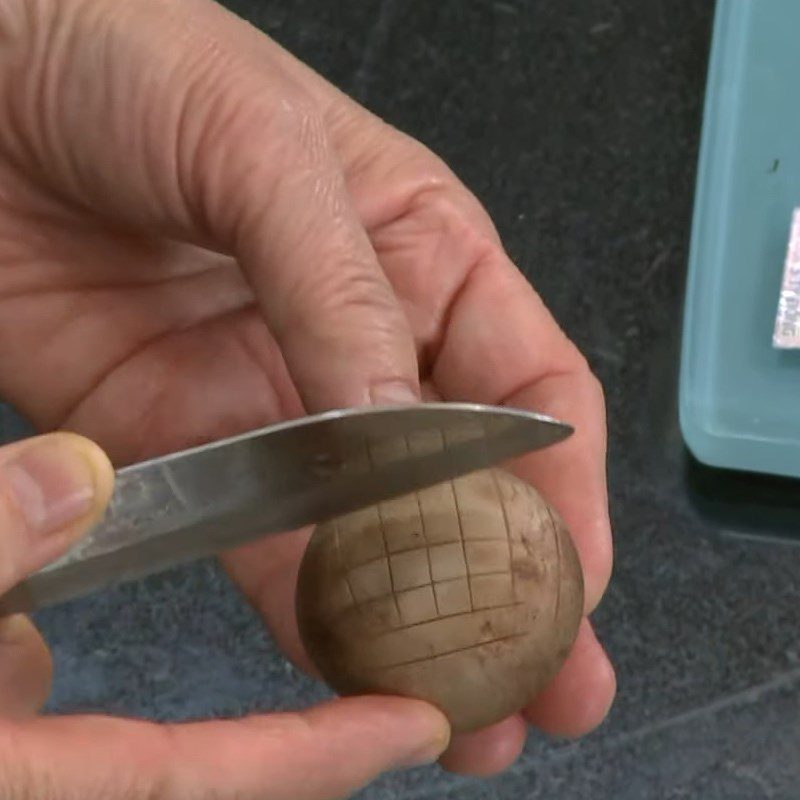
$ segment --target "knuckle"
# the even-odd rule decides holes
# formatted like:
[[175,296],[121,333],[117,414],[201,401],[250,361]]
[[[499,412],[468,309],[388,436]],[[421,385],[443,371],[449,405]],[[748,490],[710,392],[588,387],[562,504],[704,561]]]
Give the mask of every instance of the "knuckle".
[[[223,137],[222,142],[234,141],[239,145],[249,142],[253,142],[253,147],[240,147],[238,152],[256,151],[266,154],[266,158],[260,159],[261,163],[279,168],[269,170],[268,175],[281,176],[289,168],[293,169],[317,165],[328,155],[330,148],[325,122],[315,105],[299,90],[291,86],[278,88],[274,93],[252,86],[252,91],[236,91],[239,97],[229,121],[237,132],[235,137]],[[239,86],[244,86],[248,82],[242,81]],[[259,181],[264,176],[258,175]]]
[[269,118],[270,129],[287,148],[287,153],[302,161],[316,163],[329,152],[329,143],[325,121],[313,102],[301,92],[295,90],[280,98],[270,111]]
[[[443,247],[452,253],[452,265],[459,265],[462,272],[469,273],[476,267],[495,265],[503,260],[503,248],[489,215],[468,191],[454,180],[433,170],[417,172],[413,188],[404,198],[399,218],[423,223],[426,240],[433,244],[429,251],[431,259],[429,270],[438,269],[439,265],[433,260]],[[509,282],[513,283],[512,275],[507,275]],[[390,224],[398,222],[395,217]],[[519,291],[515,285],[512,291]]]
[[308,184],[313,202],[320,201],[334,214],[341,215],[342,209],[339,204],[339,198],[343,193],[343,183],[341,174],[332,155],[332,149],[324,119],[314,107],[304,99],[293,96],[280,98],[273,108],[268,109],[259,136],[266,144],[268,156],[264,160],[263,174],[253,173],[254,183],[263,200],[257,206],[261,208],[274,206],[278,198],[294,186],[303,183]]
[[298,277],[286,308],[288,322],[318,326],[328,326],[331,320],[339,320],[345,325],[349,318],[367,316],[382,324],[395,321],[398,315],[399,307],[391,289],[376,269],[372,269],[356,257],[348,259],[331,258],[324,269],[306,272]]
[[[310,101],[291,87],[278,86],[273,91],[254,81],[249,68],[230,71],[238,77],[234,83],[225,80],[204,98],[202,133],[196,137],[182,137],[185,143],[178,148],[183,155],[183,183],[190,187],[186,194],[201,198],[200,216],[205,227],[214,228],[221,224],[232,244],[262,223],[265,215],[292,186],[312,179],[318,192],[330,197],[336,194],[333,190],[335,173],[328,134],[322,116]],[[182,116],[187,119],[195,113],[187,111]]]
[[500,239],[490,215],[473,192],[467,187],[441,158],[422,144],[413,140],[408,141],[401,138],[394,156],[395,163],[402,163],[404,174],[409,176],[401,217],[423,212],[428,217],[438,220],[441,227],[453,230],[470,239],[487,240],[496,246],[500,246]]

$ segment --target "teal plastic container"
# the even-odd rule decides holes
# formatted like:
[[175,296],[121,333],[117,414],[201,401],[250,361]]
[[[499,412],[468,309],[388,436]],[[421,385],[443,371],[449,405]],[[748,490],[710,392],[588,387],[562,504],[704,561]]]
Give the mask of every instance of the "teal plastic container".
[[709,68],[685,304],[679,394],[680,422],[686,444],[698,461],[711,466],[800,478],[800,351],[780,351],[773,348],[772,337],[793,207],[800,206],[800,0],[718,0]]

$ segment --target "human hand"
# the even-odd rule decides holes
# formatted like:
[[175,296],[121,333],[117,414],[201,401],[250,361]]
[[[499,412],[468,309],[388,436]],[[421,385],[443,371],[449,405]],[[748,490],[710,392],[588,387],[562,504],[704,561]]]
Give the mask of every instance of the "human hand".
[[[33,717],[48,693],[52,666],[46,646],[28,619],[19,615],[0,619],[0,784],[3,798],[80,798],[84,800],[181,800],[269,798],[336,798],[356,790],[385,770],[434,760],[447,745],[448,727],[443,715],[424,703],[396,698],[360,698],[335,701],[306,712],[255,716],[241,720],[172,725],[162,725],[97,716]],[[73,434],[57,433],[0,448],[0,595],[31,572],[59,556],[100,517],[110,497],[114,476],[109,460],[94,444]]]
[[[0,391],[41,428],[69,427],[98,441],[118,464],[324,408],[425,397],[509,404],[551,414],[575,424],[577,433],[565,444],[518,461],[517,472],[537,487],[566,518],[584,567],[587,616],[600,601],[611,571],[611,542],[605,491],[605,431],[602,393],[584,361],[508,257],[484,209],[438,158],[355,104],[264,36],[207,0],[113,2],[109,0],[9,0],[0,10],[0,177],[5,188],[0,211]],[[587,620],[563,671],[532,707],[487,731],[455,739],[442,762],[452,770],[485,774],[502,769],[519,754],[528,721],[548,732],[579,736],[602,721],[614,695],[614,673]],[[292,598],[297,565],[308,532],[297,532],[226,555],[223,562],[296,662],[310,668],[298,640]]]

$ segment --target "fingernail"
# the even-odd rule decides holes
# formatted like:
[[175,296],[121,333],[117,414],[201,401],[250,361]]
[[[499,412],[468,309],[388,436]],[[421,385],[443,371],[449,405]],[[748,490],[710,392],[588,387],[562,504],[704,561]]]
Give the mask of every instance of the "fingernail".
[[394,381],[375,385],[370,389],[370,399],[373,405],[381,406],[417,404],[420,400],[418,392],[416,392],[406,383],[399,381]]
[[431,764],[437,761],[449,746],[450,740],[450,728],[445,724],[440,727],[434,735],[423,746],[414,749],[397,763],[398,768],[409,768]]
[[29,636],[31,625],[29,618],[19,613],[0,618],[0,648],[8,648],[16,646],[23,642]]
[[17,457],[0,467],[0,480],[6,481],[30,530],[42,536],[57,532],[87,514],[93,506],[95,495],[95,478],[90,461],[77,450],[64,443],[44,440],[24,448]]

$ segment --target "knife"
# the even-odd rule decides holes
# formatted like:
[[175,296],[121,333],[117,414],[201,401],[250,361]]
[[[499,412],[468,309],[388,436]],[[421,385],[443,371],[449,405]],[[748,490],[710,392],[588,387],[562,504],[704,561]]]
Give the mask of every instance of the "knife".
[[465,403],[428,403],[411,406],[339,410],[277,424],[237,436],[139,463],[117,470],[113,494],[104,518],[61,558],[28,577],[0,599],[0,614],[35,611],[118,583],[134,580],[196,558],[206,557],[265,536],[321,522],[558,443],[573,433],[571,426],[545,416],[521,410]]

